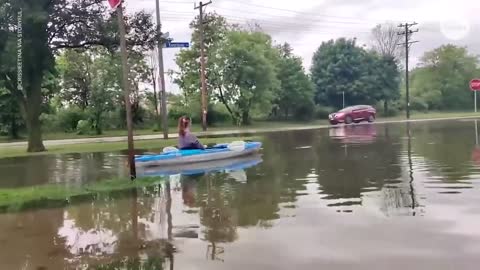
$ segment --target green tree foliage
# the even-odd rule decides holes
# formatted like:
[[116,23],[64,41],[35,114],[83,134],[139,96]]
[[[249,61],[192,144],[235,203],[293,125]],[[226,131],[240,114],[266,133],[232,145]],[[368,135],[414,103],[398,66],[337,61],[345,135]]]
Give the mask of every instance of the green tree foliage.
[[[42,89],[42,84],[45,76],[54,71],[54,54],[56,50],[64,48],[81,48],[102,45],[113,51],[118,47],[119,39],[116,16],[107,12],[107,8],[103,0],[74,0],[70,1],[60,0],[0,0],[0,80],[5,81],[5,86],[17,100],[28,130],[28,151],[33,152],[45,150],[42,140],[40,116],[44,99]],[[127,17],[128,44],[131,49],[140,46],[152,46],[155,39],[155,28],[149,14],[142,12]],[[22,47],[23,61],[23,89],[17,88],[17,73],[16,57],[17,53],[18,15],[22,11],[21,21],[23,37]]]
[[[206,26],[205,33],[207,63],[206,72],[210,103],[221,102],[226,108],[236,124],[248,124],[253,114],[258,116],[272,113],[275,117],[280,114],[299,119],[314,115],[313,92],[313,87],[302,66],[301,59],[292,54],[289,45],[274,46],[269,36],[256,30],[245,30],[236,25],[228,24],[224,18],[212,12],[206,16],[210,23]],[[190,24],[193,30],[192,39],[192,48],[179,53],[176,59],[180,71],[174,74],[175,81],[181,88],[185,96],[185,103],[196,105],[200,88],[199,40],[198,17]]]
[[[199,17],[197,17],[190,23],[190,27],[193,31],[192,35],[191,48],[182,50],[178,54],[175,61],[180,71],[173,73],[174,81],[182,90],[185,96],[187,103],[191,103],[190,99],[193,98],[195,93],[199,93],[201,88],[200,75],[200,62],[197,60],[200,58]],[[207,87],[208,91],[212,91],[219,88],[222,84],[220,71],[222,67],[213,63],[216,57],[218,46],[214,46],[224,40],[227,34],[234,26],[228,24],[225,18],[215,13],[207,13],[204,19],[210,23],[205,24],[204,31],[205,53],[208,60],[206,67]],[[210,100],[213,97],[209,95]]]
[[401,75],[398,63],[393,56],[383,55],[377,55],[374,69],[374,75],[375,79],[374,83],[378,85],[377,93],[372,93],[377,101],[383,101],[384,109],[384,114],[387,115],[392,114],[390,109],[389,104],[399,99],[401,95],[400,92],[401,79]]
[[251,119],[251,111],[256,110],[263,112],[270,112],[276,92],[280,87],[280,82],[277,78],[276,69],[274,65],[277,55],[277,51],[273,48],[270,36],[259,32],[237,31],[231,31],[227,35],[224,41],[219,44],[218,55],[218,63],[223,65],[223,70],[221,71],[222,85],[217,89],[220,100],[227,108],[235,121],[239,124],[249,124]]
[[281,84],[274,103],[273,115],[276,116],[280,113],[286,120],[292,115],[295,119],[306,120],[311,119],[314,115],[314,102],[313,104],[314,87],[309,77],[306,75],[303,67],[301,58],[293,55],[291,46],[287,43],[276,47],[279,51],[279,62],[277,66],[277,77]]
[[315,84],[315,101],[318,103],[331,106],[338,108],[342,108],[342,93],[345,93],[346,101],[348,105],[359,104],[373,104],[382,100],[387,102],[395,99],[399,97],[399,71],[398,66],[392,56],[382,56],[373,51],[368,51],[356,45],[355,39],[351,40],[340,38],[339,40],[324,42],[314,55],[311,71],[313,83]]
[[[63,88],[60,94],[63,100],[72,106],[77,106],[86,112],[90,119],[90,123],[97,134],[102,133],[103,125],[106,112],[114,111],[118,104],[124,104],[124,96],[121,87],[121,61],[118,53],[111,53],[104,49],[98,48],[93,48],[89,50],[66,50],[58,59],[58,68],[61,72],[62,84]],[[149,81],[150,71],[142,54],[132,53],[129,58],[130,74],[130,80],[132,88],[132,109],[134,122],[138,123],[143,121],[143,109],[140,104],[144,97],[141,84]],[[118,111],[124,114],[123,110]]]
[[19,131],[23,124],[19,110],[15,99],[9,91],[0,85],[0,135],[7,135],[13,139],[19,139]]
[[419,67],[412,72],[412,85],[411,94],[414,99],[419,100],[417,103],[426,103],[427,109],[434,110],[445,110],[464,109],[472,106],[473,95],[469,89],[469,81],[480,74],[478,71],[479,61],[478,57],[470,54],[466,47],[459,47],[452,45],[444,45],[432,51],[426,52],[421,59]]

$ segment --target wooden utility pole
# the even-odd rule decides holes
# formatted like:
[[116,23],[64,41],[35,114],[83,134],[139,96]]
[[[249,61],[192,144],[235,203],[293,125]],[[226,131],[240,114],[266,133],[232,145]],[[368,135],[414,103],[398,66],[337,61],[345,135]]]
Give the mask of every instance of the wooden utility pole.
[[163,36],[161,32],[160,6],[159,0],[156,0],[156,7],[157,31],[159,35],[158,46],[158,65],[159,77],[158,75],[159,82],[158,84],[161,88],[160,96],[161,98],[161,105],[162,123],[163,135],[164,139],[168,139],[168,126],[167,103],[167,97],[166,92],[164,72],[163,49]]
[[195,3],[195,9],[199,9],[199,19],[200,41],[200,57],[201,69],[200,73],[201,85],[201,90],[202,118],[202,127],[203,131],[207,131],[207,89],[205,71],[205,55],[204,32],[203,9],[206,6],[212,3],[211,0],[207,3],[200,2],[198,6]]
[[125,96],[126,116],[127,125],[128,133],[128,160],[130,171],[130,177],[133,181],[136,177],[136,173],[134,148],[133,135],[133,127],[131,111],[130,96],[129,70],[128,63],[128,54],[126,44],[126,34],[124,18],[123,13],[123,8],[121,2],[117,8],[117,13],[120,35],[120,41],[122,64],[122,69],[123,73],[122,75],[124,91]]
[[157,56],[155,56],[155,50],[152,50],[152,53],[150,57],[150,63],[151,67],[150,69],[152,81],[153,89],[153,95],[154,99],[153,101],[155,109],[155,117],[156,121],[160,122],[160,117],[159,108],[158,103],[159,105],[159,98],[157,94],[157,84],[156,79],[157,81],[157,76],[156,74],[158,69]]
[[414,43],[417,43],[419,41],[410,41],[410,38],[412,34],[419,31],[418,29],[414,31],[410,30],[410,27],[417,25],[417,23],[404,23],[406,24],[401,24],[397,27],[404,28],[404,31],[398,33],[398,35],[405,35],[405,42],[403,43],[397,44],[400,45],[405,46],[405,53],[406,59],[405,66],[406,72],[405,76],[406,90],[406,115],[407,119],[410,119],[410,106],[409,85],[409,53],[410,45]]

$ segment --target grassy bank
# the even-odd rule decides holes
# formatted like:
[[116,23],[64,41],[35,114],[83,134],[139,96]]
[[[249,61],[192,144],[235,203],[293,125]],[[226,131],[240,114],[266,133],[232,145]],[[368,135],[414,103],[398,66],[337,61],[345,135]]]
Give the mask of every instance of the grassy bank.
[[[13,157],[29,156],[58,154],[77,153],[113,152],[125,150],[127,149],[127,142],[105,142],[99,143],[95,143],[87,143],[67,145],[61,145],[49,146],[47,152],[33,153],[27,153],[24,147],[8,147],[0,148],[0,158]],[[157,152],[167,146],[175,146],[179,140],[175,139],[169,139],[167,140],[141,140],[135,142],[135,149],[147,151],[155,151]],[[237,140],[254,140],[260,137],[243,137],[206,138],[201,139],[202,144],[209,144],[229,142]]]
[[0,189],[0,212],[6,212],[19,211],[33,208],[44,207],[58,207],[67,205],[74,202],[94,199],[97,194],[115,192],[125,191],[137,188],[152,186],[164,180],[160,177],[153,177],[149,178],[141,178],[134,181],[127,179],[117,179],[104,181],[76,188],[69,188],[57,185],[47,185],[28,187],[5,189]]
[[[307,122],[283,121],[257,121],[248,126],[243,126],[241,127],[235,126],[229,123],[220,124],[209,128],[209,131],[248,130],[254,129],[283,128],[311,125],[325,125],[329,123],[324,119],[321,120],[315,120]],[[91,138],[114,137],[127,136],[126,130],[107,130],[101,135],[78,135],[74,133],[54,132],[48,132],[44,133],[43,138],[46,140],[53,140],[72,139]],[[470,117],[480,115],[473,112],[412,112],[411,117],[413,119],[430,119],[443,118]],[[161,132],[150,129],[139,129],[134,131],[135,135],[146,135],[161,134]],[[405,119],[405,113],[403,112],[398,115],[391,117],[379,117],[378,121],[386,121],[390,120],[395,121]],[[0,136],[0,143],[20,141],[25,141],[25,139],[13,140]],[[201,132],[201,125],[194,125],[192,129],[195,132]],[[176,133],[176,127],[169,127],[169,133]]]

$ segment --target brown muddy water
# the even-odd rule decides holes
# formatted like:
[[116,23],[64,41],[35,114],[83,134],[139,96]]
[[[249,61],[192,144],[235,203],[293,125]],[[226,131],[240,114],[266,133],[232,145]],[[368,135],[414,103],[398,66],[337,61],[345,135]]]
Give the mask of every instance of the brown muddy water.
[[[263,139],[262,162],[244,169],[193,175],[173,175],[160,185],[140,190],[101,195],[94,201],[83,202],[63,208],[40,209],[14,213],[0,214],[0,269],[272,269],[477,269],[480,262],[480,153],[474,120],[384,125],[362,125],[310,131],[267,134]],[[65,185],[79,185],[91,181],[125,175],[124,155],[105,153],[6,159],[0,160],[1,187],[13,187],[49,183]]]

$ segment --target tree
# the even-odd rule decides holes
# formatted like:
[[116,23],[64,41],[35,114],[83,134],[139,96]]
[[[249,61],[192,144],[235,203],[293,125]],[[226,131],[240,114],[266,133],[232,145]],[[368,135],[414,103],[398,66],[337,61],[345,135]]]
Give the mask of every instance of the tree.
[[383,56],[373,51],[368,51],[356,45],[355,39],[351,40],[341,38],[335,41],[331,40],[322,44],[314,55],[311,71],[313,83],[315,84],[315,100],[317,103],[341,108],[343,104],[342,95],[344,93],[347,104],[373,104],[379,101],[384,101],[385,108],[388,109],[388,102],[395,100],[400,96],[399,91],[399,86],[400,74],[395,60],[390,56]]
[[280,82],[280,87],[274,102],[274,115],[280,110],[286,119],[292,114],[297,119],[308,119],[312,117],[314,105],[313,102],[314,88],[310,78],[306,75],[300,58],[292,54],[291,46],[287,43],[277,46],[279,53],[279,62],[277,66],[277,77]]
[[[174,81],[182,90],[187,99],[194,93],[198,93],[201,87],[200,76],[200,63],[198,60],[200,56],[200,37],[199,18],[198,16],[190,23],[190,27],[193,31],[191,45],[190,49],[185,49],[178,53],[175,61],[179,68],[178,72],[173,73]],[[204,26],[204,40],[207,60],[206,65],[206,70],[207,88],[209,92],[219,88],[221,81],[218,77],[222,66],[217,65],[213,62],[216,57],[218,46],[214,46],[225,39],[226,35],[234,27],[227,23],[225,18],[215,13],[206,13],[204,21],[210,22]]]
[[[125,104],[121,90],[121,61],[119,53],[113,51],[113,53],[99,47],[87,50],[82,49],[66,50],[58,59],[58,68],[61,74],[63,90],[61,92],[61,97],[68,103],[79,107],[83,110],[88,112],[91,118],[91,124],[99,135],[102,131],[104,113],[115,110],[115,104]],[[142,54],[133,52],[129,54],[130,79],[132,90],[131,97],[134,122],[138,123],[143,121],[143,109],[140,102],[144,99],[144,92],[143,83],[149,83],[150,69],[146,63],[145,58]],[[121,119],[126,118],[122,115]],[[125,113],[121,109],[120,112]]]
[[77,106],[88,113],[90,120],[90,125],[98,135],[102,133],[103,114],[114,109],[121,94],[116,74],[117,70],[116,65],[116,60],[111,54],[104,50],[99,49],[83,50],[76,49],[64,52],[59,58],[58,63],[61,74],[63,89],[60,94],[62,98],[70,105]]
[[401,95],[400,93],[401,77],[401,72],[397,61],[393,57],[389,56],[382,56],[379,60],[379,67],[378,72],[380,84],[382,85],[381,93],[378,99],[383,100],[384,106],[384,114],[390,114],[389,105],[390,103],[399,99]]
[[11,139],[19,139],[19,130],[23,123],[21,117],[20,112],[16,103],[15,99],[8,90],[4,88],[0,84],[0,134],[4,134],[8,135]]
[[393,58],[400,62],[404,52],[398,44],[402,42],[402,36],[398,35],[398,27],[390,22],[385,24],[379,24],[374,28],[372,30],[372,48],[381,55],[384,56]]
[[479,60],[477,56],[471,55],[465,47],[459,47],[452,45],[445,45],[425,53],[422,57],[418,68],[412,72],[412,96],[425,101],[429,109],[463,109],[471,106],[473,97],[468,85],[470,80],[478,75]]
[[61,75],[62,85],[61,98],[70,104],[78,106],[83,110],[85,110],[89,107],[89,103],[91,99],[92,85],[93,76],[95,76],[95,72],[93,69],[93,52],[85,51],[77,49],[72,50],[68,50],[61,54],[57,61],[57,68]]
[[331,40],[327,42],[323,42],[314,55],[311,69],[312,79],[315,86],[315,102],[333,106],[337,108],[342,108],[342,92],[344,92],[348,104],[363,104],[374,103],[376,99],[373,94],[376,87],[374,80],[371,76],[374,60],[369,53],[362,48],[356,46],[355,39],[351,40],[341,38],[335,41]]
[[226,107],[237,124],[249,124],[251,119],[251,111],[255,109],[261,112],[267,113],[271,111],[272,103],[275,97],[276,92],[280,86],[274,63],[277,56],[277,51],[273,48],[270,36],[259,32],[235,31],[230,31],[227,35],[224,41],[218,44],[218,57],[215,62],[221,69],[218,79],[220,83],[217,83],[217,94],[220,100]]
[[[42,85],[45,75],[54,71],[54,54],[56,50],[66,48],[84,48],[99,45],[104,46],[113,51],[118,47],[117,21],[115,16],[107,12],[104,0],[73,0],[69,1],[59,0],[1,0],[0,5],[0,51],[1,55],[0,68],[0,80],[4,81],[7,89],[16,97],[27,126],[28,134],[28,152],[36,152],[45,150],[42,139],[40,117],[43,100],[42,93]],[[142,12],[127,17],[128,44],[130,48],[153,45],[156,37],[155,28],[149,14]],[[18,27],[17,26],[17,15],[21,11],[22,17],[21,21],[23,36],[22,50],[23,56],[23,88],[17,88],[16,48]]]
[[[207,13],[204,20],[210,22],[204,26],[206,55],[207,55],[206,76],[210,102],[217,100],[224,104],[234,120],[238,124],[247,124],[250,120],[252,110],[258,110],[264,113],[269,111],[273,97],[273,89],[278,88],[278,81],[275,77],[275,68],[272,63],[278,58],[269,37],[263,33],[248,31],[241,31],[238,26],[228,24],[225,18],[214,13]],[[199,30],[199,22],[198,17],[189,25],[193,29],[191,49],[183,50],[177,55],[176,62],[181,71],[174,73],[174,80],[181,88],[185,96],[185,104],[195,104],[200,88],[200,65],[198,59],[200,55]],[[260,77],[262,71],[266,72],[264,77]],[[253,51],[245,46],[254,46]]]

